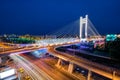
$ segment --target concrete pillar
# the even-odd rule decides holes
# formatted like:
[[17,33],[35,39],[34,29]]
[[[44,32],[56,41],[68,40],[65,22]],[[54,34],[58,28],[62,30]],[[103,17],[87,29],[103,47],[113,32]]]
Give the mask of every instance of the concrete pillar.
[[87,80],[90,80],[92,73],[89,69],[88,73]]
[[63,61],[59,58],[57,63],[56,66],[59,67],[61,66],[61,61]]
[[70,62],[69,64],[68,71],[70,73],[72,73],[74,68],[74,64]]

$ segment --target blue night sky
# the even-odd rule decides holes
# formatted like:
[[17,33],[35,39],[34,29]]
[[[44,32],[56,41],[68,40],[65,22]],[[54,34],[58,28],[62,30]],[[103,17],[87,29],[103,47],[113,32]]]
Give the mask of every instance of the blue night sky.
[[118,0],[0,0],[0,34],[5,34],[3,33],[10,34],[27,34],[40,35],[46,34],[53,31],[63,27],[64,26],[78,19],[79,19],[80,16],[84,16],[87,14],[88,14],[90,19],[93,23],[99,32],[100,33],[104,34],[111,33],[120,33],[120,1]]

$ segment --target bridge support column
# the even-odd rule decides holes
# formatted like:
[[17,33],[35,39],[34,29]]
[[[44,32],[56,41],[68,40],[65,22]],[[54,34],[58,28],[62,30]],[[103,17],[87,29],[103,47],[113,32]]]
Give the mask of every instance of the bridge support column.
[[89,69],[88,73],[87,80],[90,80],[92,73]]
[[59,58],[57,63],[56,66],[59,67],[61,66],[61,61],[63,61]]
[[72,73],[74,68],[74,64],[70,62],[69,64],[68,71],[70,73]]

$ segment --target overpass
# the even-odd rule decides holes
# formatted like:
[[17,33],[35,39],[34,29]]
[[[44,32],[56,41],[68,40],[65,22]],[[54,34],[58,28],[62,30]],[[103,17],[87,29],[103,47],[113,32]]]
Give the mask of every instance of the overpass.
[[69,62],[68,72],[71,74],[72,74],[74,68],[74,64],[75,64],[88,70],[88,73],[87,80],[90,80],[90,78],[92,74],[92,72],[96,73],[110,79],[115,80],[120,80],[120,73],[119,75],[120,71],[118,70],[116,70],[112,68],[106,66],[96,63],[90,61],[81,57],[74,56],[67,54],[66,54],[62,52],[57,51],[56,52],[55,47],[48,47],[48,52],[52,53],[50,54],[52,55],[59,58],[57,64],[56,65],[57,67],[61,67],[61,61],[64,60]]
[[[74,64],[75,64],[88,70],[88,75],[87,80],[90,80],[90,78],[92,74],[92,72],[96,73],[103,76],[113,80],[120,80],[120,74],[117,73],[120,73],[120,71],[118,70],[116,70],[112,68],[99,64],[95,63],[81,57],[78,58],[77,56],[73,56],[68,54],[66,54],[62,52],[56,51],[55,49],[56,47],[54,46],[59,46],[67,44],[70,45],[68,44],[76,43],[76,41],[68,42],[70,41],[65,40],[68,41],[63,43],[61,44],[62,43],[55,44],[57,43],[53,43],[53,45],[49,45],[49,44],[46,46],[42,46],[43,47],[44,47],[48,48],[48,52],[52,54],[54,56],[59,58],[57,63],[56,66],[59,67],[61,66],[61,61],[64,60],[69,62],[68,72],[71,74],[72,74],[74,68]],[[37,50],[41,48],[41,46],[40,47],[39,46],[35,46],[29,47],[27,45],[27,47],[19,49],[9,51],[3,52],[0,54],[5,54],[16,53],[20,54],[21,53],[31,52]]]
[[75,38],[59,38],[57,39],[48,39],[36,41],[36,43],[34,44],[27,44],[23,46],[19,45],[18,46],[14,46],[15,48],[11,50],[8,50],[0,52],[0,55],[4,54],[8,54],[17,52],[21,53],[19,52],[23,53],[24,52],[29,52],[37,50],[40,48],[44,48],[50,46],[55,46],[59,45],[70,44],[79,42],[79,39]]
[[19,48],[12,50],[1,52],[0,55],[2,55],[14,53],[21,53],[30,52],[40,49],[37,47],[33,47],[31,48],[20,48],[19,50]]
[[[52,55],[59,58],[57,63],[56,65],[57,67],[61,67],[61,61],[64,60],[69,62],[68,72],[71,74],[72,74],[74,68],[74,64],[75,64],[88,70],[88,75],[87,80],[90,80],[90,78],[92,74],[92,72],[96,73],[103,76],[113,80],[120,80],[120,74],[117,73],[120,73],[120,71],[118,70],[116,70],[112,68],[106,66],[96,63],[90,61],[81,57],[78,58],[77,56],[73,56],[68,54],[66,54],[62,52],[56,51],[54,46],[50,46],[49,48],[48,46],[48,52]],[[31,47],[33,48],[29,48],[16,50],[5,52],[4,51],[4,55],[6,53],[14,53],[12,54],[17,53],[19,54],[22,53],[34,51],[40,49],[36,47]]]

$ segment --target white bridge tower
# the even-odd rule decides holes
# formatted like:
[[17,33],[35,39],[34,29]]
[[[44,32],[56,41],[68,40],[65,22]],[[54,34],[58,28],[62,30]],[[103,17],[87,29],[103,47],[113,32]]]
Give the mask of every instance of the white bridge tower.
[[[87,32],[88,28],[88,15],[86,15],[85,18],[81,17],[80,18],[80,35],[79,33],[80,40],[85,39],[87,39],[88,35],[87,36],[88,32],[87,34],[88,30]],[[83,27],[86,27],[84,28],[85,30],[85,35],[84,33],[85,37],[83,37]]]

